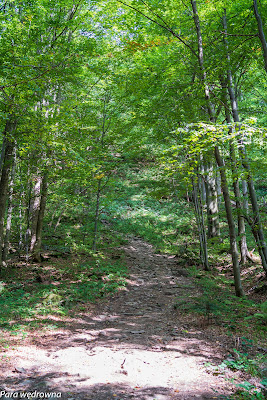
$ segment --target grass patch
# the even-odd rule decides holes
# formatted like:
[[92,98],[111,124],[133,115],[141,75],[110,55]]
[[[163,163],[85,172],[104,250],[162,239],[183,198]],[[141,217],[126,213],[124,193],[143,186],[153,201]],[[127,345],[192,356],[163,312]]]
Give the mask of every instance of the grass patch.
[[185,312],[197,313],[201,315],[208,315],[216,324],[225,328],[229,335],[239,334],[241,331],[243,335],[254,340],[262,340],[266,337],[267,325],[263,321],[265,314],[265,303],[261,304],[248,298],[239,298],[235,296],[233,292],[232,279],[225,276],[217,275],[217,271],[206,273],[200,271],[193,267],[189,268],[191,276],[195,277],[200,293],[189,296],[185,299],[178,299],[174,305],[175,308]]
[[54,260],[54,263],[46,262],[43,266],[29,265],[24,269],[23,283],[18,282],[21,268],[15,268],[0,285],[0,327],[13,332],[22,331],[23,327],[28,328],[36,328],[40,325],[50,324],[52,322],[39,317],[54,315],[65,317],[75,307],[76,310],[82,310],[85,304],[89,302],[93,303],[99,298],[104,297],[111,293],[114,293],[126,284],[127,268],[123,260],[115,260],[104,258],[103,259],[97,258],[84,262],[75,260],[74,258],[68,260],[60,259]]

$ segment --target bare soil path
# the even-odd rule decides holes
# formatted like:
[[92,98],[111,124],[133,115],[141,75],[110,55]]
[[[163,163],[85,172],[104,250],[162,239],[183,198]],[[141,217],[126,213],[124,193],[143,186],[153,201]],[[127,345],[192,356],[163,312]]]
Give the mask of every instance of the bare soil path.
[[124,247],[130,272],[130,277],[127,287],[105,302],[99,303],[91,313],[86,313],[65,321],[60,330],[43,333],[22,345],[8,351],[9,362],[4,366],[0,384],[0,389],[9,394],[13,392],[35,392],[36,399],[39,392],[60,392],[61,398],[70,400],[79,399],[103,400],[122,399],[157,400],[177,399],[182,400],[227,398],[233,387],[222,376],[209,374],[204,366],[206,362],[217,363],[222,359],[224,350],[219,337],[213,332],[212,327],[206,326],[204,320],[189,320],[172,307],[178,298],[187,299],[191,292],[198,290],[196,284],[178,264],[175,257],[155,253],[151,245],[145,243],[140,239],[134,238]]

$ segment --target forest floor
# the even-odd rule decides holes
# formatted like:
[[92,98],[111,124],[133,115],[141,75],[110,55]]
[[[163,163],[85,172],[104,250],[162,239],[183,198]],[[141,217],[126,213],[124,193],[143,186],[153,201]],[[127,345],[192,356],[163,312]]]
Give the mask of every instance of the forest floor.
[[[81,312],[69,318],[61,318],[61,329],[32,332],[21,344],[17,343],[5,350],[5,359],[1,361],[2,375],[0,379],[0,391],[6,391],[6,397],[2,394],[2,398],[10,398],[12,393],[44,392],[49,393],[56,392],[58,397],[70,400],[79,399],[103,400],[120,399],[158,400],[173,399],[227,399],[236,388],[232,381],[240,382],[246,378],[240,371],[234,372],[227,368],[214,368],[229,356],[229,350],[235,346],[234,339],[226,335],[221,327],[206,315],[189,315],[174,307],[177,298],[187,301],[192,293],[200,290],[195,279],[188,276],[187,271],[179,266],[177,258],[173,256],[155,253],[152,246],[137,238],[133,238],[123,247],[130,273],[127,286],[114,295],[89,307],[87,312]],[[61,317],[50,316],[58,321]]]

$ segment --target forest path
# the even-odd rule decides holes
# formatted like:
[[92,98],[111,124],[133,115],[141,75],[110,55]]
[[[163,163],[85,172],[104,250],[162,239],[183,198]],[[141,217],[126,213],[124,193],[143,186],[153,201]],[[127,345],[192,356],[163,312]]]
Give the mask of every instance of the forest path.
[[176,257],[160,254],[156,254],[151,246],[140,239],[134,238],[124,248],[130,272],[130,277],[127,287],[110,298],[108,302],[100,302],[92,314],[84,314],[65,322],[61,330],[43,334],[30,343],[9,351],[12,368],[4,371],[3,376],[0,381],[0,389],[9,392],[61,392],[61,398],[70,400],[79,399],[103,400],[120,399],[158,400],[177,399],[218,399],[231,392],[232,386],[221,376],[217,376],[207,373],[204,364],[208,362],[216,363],[222,359],[222,350],[219,339],[209,326],[205,326],[205,320],[189,321],[173,307],[177,299],[187,301],[190,293],[198,291],[193,279],[187,276],[186,270],[179,267]]

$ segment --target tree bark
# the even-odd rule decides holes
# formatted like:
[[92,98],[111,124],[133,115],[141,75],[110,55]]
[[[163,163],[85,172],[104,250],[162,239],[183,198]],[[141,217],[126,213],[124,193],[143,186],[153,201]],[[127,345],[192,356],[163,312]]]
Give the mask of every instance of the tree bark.
[[246,152],[244,147],[241,147],[240,149],[242,164],[246,172],[246,176],[248,187],[249,194],[251,202],[252,207],[253,215],[252,219],[248,218],[248,222],[250,223],[257,245],[259,253],[261,258],[262,265],[267,275],[267,249],[265,239],[261,222],[259,210],[256,193],[254,183],[249,164],[247,158]]
[[2,259],[3,263],[6,263],[10,245],[10,241],[11,225],[12,221],[13,205],[14,184],[15,173],[16,167],[16,147],[14,147],[14,156],[11,175],[10,177],[9,192],[8,208],[7,213],[6,228],[4,242],[4,246],[3,250]]
[[36,242],[37,236],[37,231],[38,217],[40,208],[41,198],[41,191],[42,179],[41,175],[39,175],[35,178],[36,180],[33,186],[32,196],[30,204],[30,246],[29,250],[32,255],[32,253]]
[[210,271],[210,268],[208,259],[207,240],[206,236],[204,220],[202,204],[201,200],[201,196],[199,192],[198,187],[200,181],[198,178],[198,186],[193,176],[192,180],[193,192],[193,197],[195,213],[198,228],[200,245],[200,254],[204,270],[209,271]]
[[236,206],[238,221],[238,229],[239,243],[241,258],[241,264],[243,265],[246,263],[248,255],[248,250],[247,246],[246,237],[245,222],[241,202],[241,196],[239,186],[239,179],[237,173],[237,165],[234,145],[230,142],[230,154],[233,182],[233,186],[235,197]]
[[95,253],[97,248],[97,244],[98,226],[99,213],[100,205],[101,185],[101,179],[98,180],[97,192],[96,203],[95,216],[94,233],[93,248],[93,252]]
[[41,262],[41,251],[42,233],[43,223],[45,211],[47,197],[48,183],[48,174],[46,170],[42,176],[42,180],[40,192],[40,200],[38,216],[36,228],[35,238],[36,238],[32,248],[32,257],[33,261],[40,262]]
[[[234,144],[233,139],[230,139],[229,148],[230,146],[230,156],[232,173],[233,187],[235,196],[235,200],[237,213],[238,223],[238,227],[239,245],[241,257],[241,264],[243,265],[247,262],[247,258],[251,258],[248,251],[246,239],[246,232],[245,225],[244,212],[242,208],[241,200],[241,196],[239,186],[239,181],[237,164],[236,157],[236,152]],[[222,86],[223,98],[226,120],[229,125],[232,122],[230,112],[227,105],[227,97],[226,86],[223,81],[221,82]],[[232,132],[232,127],[229,127],[229,136]]]
[[248,191],[247,184],[246,180],[243,179],[242,181],[242,185],[243,201],[243,207],[245,215],[246,216],[248,216],[249,211],[248,198]]
[[1,151],[0,164],[0,176],[1,174],[1,173],[4,161],[5,153],[6,138],[4,137],[3,139]]
[[201,179],[200,183],[199,183],[201,187],[200,191],[201,191],[202,198],[202,203],[205,203],[206,201],[206,195],[205,178],[205,169],[203,160],[203,156],[204,155],[200,154],[200,163]]
[[221,202],[221,197],[222,193],[221,186],[221,179],[220,174],[217,170],[216,172],[216,185],[217,189],[218,203],[218,208],[219,210],[219,206]]
[[219,217],[218,200],[216,184],[216,180],[214,174],[214,170],[213,165],[210,163],[205,165],[205,185],[206,197],[207,211],[208,233],[208,238],[212,238],[220,236]]
[[30,252],[32,260],[37,262],[41,262],[41,241],[42,233],[43,221],[45,210],[47,196],[47,192],[48,186],[47,181],[48,175],[46,171],[42,175],[38,175],[33,189],[33,197],[30,210],[31,224],[30,247]]
[[4,133],[3,132],[4,140],[4,153],[3,158],[1,175],[0,182],[0,268],[4,266],[3,264],[2,253],[4,245],[4,225],[6,208],[8,193],[8,189],[10,170],[11,169],[14,155],[14,151],[15,143],[11,137],[13,132],[16,128],[16,124],[9,119],[6,123]]
[[236,238],[235,229],[235,225],[232,212],[231,203],[226,176],[224,163],[220,154],[218,146],[215,146],[215,156],[220,172],[221,178],[222,190],[224,198],[227,219],[228,223],[230,240],[230,244],[231,252],[233,267],[235,288],[235,292],[238,297],[244,296],[244,292],[242,286],[240,275],[240,270],[238,258],[238,252]]

